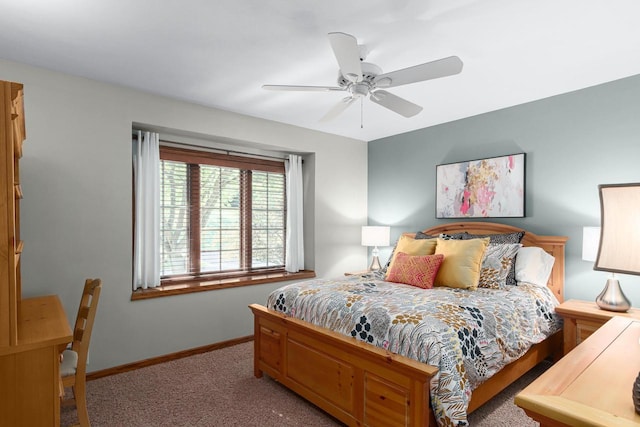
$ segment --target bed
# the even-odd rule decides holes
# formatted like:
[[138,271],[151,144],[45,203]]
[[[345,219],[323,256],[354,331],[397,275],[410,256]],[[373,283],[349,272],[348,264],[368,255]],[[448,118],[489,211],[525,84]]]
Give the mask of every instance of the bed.
[[[257,378],[266,374],[348,425],[388,426],[421,426],[454,424],[464,425],[465,417],[446,417],[439,411],[435,414],[429,400],[442,398],[432,393],[432,379],[439,381],[445,372],[442,365],[425,363],[386,348],[374,345],[340,332],[334,331],[259,304],[249,306],[254,314],[254,373]],[[559,357],[562,353],[562,331],[552,331],[547,338],[531,346],[526,352],[474,387],[473,392],[468,394],[462,410],[467,414],[473,411],[534,366],[549,357]],[[562,236],[541,236],[526,231],[521,242],[523,246],[540,247],[555,258],[547,284],[551,294],[562,303],[564,279],[564,248],[567,238]],[[476,235],[499,235],[523,231],[515,227],[487,222],[456,222],[433,227],[422,232],[430,236],[453,235],[466,232]],[[390,284],[365,277],[365,284],[381,291]],[[319,292],[321,287],[316,286],[310,293]],[[398,346],[391,344],[390,348],[396,351]],[[358,280],[347,277],[347,282]]]

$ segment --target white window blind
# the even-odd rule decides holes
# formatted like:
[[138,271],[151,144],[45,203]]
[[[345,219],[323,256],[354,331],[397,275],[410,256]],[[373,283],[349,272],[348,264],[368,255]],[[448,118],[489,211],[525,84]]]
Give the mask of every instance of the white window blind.
[[161,147],[161,274],[164,279],[198,278],[209,275],[237,274],[284,269],[286,222],[286,216],[284,162],[199,152],[169,147]]

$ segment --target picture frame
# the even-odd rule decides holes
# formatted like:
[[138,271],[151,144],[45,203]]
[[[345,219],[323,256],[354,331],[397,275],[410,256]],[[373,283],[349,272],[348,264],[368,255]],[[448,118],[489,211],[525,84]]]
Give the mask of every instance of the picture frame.
[[440,219],[453,218],[492,218],[525,217],[525,153],[517,153],[508,155],[439,165],[436,166],[436,218]]

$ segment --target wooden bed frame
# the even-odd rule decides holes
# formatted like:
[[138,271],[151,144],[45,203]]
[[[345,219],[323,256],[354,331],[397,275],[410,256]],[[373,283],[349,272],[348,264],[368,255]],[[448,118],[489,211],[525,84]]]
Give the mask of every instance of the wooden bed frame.
[[[390,352],[374,346],[268,309],[253,303],[250,307],[254,315],[254,375],[259,378],[265,373],[346,424],[352,426],[423,426],[436,425],[429,401],[429,383],[437,368]],[[523,357],[508,365],[474,391],[467,411],[471,412],[494,396],[533,367],[550,356],[558,359],[562,354],[562,330],[541,343],[532,347]],[[565,256],[564,249],[567,236],[541,236],[526,231],[522,242],[524,246],[539,246],[556,258],[548,285],[561,303],[563,298]],[[515,232],[523,229],[506,225],[487,222],[456,222],[436,226],[423,231],[428,234],[467,232],[474,234],[495,234]]]

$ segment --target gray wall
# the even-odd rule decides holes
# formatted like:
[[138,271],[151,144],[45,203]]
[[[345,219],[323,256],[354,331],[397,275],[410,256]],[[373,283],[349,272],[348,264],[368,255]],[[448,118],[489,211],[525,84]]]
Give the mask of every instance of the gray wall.
[[89,372],[252,334],[253,322],[247,305],[255,302],[264,303],[269,292],[284,283],[259,285],[130,302],[132,274],[132,182],[131,131],[133,123],[142,123],[228,143],[237,140],[246,145],[305,154],[306,180],[308,203],[313,209],[306,218],[305,230],[312,239],[308,248],[313,257],[310,263],[320,277],[339,276],[345,271],[363,268],[367,264],[366,249],[360,245],[360,227],[366,223],[367,145],[363,142],[177,101],[94,81],[0,60],[0,78],[25,84],[25,107],[27,139],[21,164],[21,182],[25,197],[21,207],[22,238],[26,242],[22,260],[23,296],[59,294],[70,322],[74,321],[85,277],[101,277],[104,284],[91,343]]
[[[440,164],[522,152],[526,152],[526,218],[496,220],[546,235],[565,235],[569,237],[566,249],[566,279],[565,298],[593,300],[604,286],[608,273],[592,271],[592,264],[581,259],[582,227],[599,225],[600,218],[597,185],[607,183],[640,182],[640,75],[594,87],[375,141],[369,142],[369,222],[392,225],[392,234],[395,238],[402,232],[423,229],[444,221],[435,219],[435,167]],[[640,306],[640,277],[620,274],[619,279],[625,293],[634,306]],[[388,247],[381,255],[381,259],[388,258]]]

